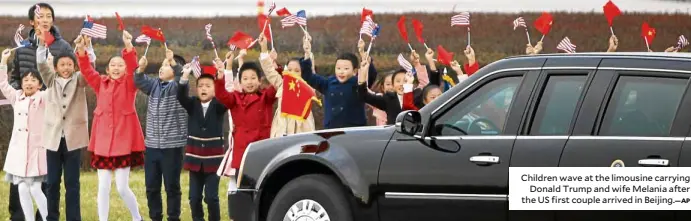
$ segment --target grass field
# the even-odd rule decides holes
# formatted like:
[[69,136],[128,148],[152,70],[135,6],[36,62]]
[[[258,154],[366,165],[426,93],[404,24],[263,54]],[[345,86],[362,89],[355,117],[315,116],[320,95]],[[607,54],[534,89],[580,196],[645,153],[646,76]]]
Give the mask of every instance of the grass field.
[[[93,172],[82,172],[80,180],[81,186],[81,206],[82,220],[89,221],[98,221],[96,197],[97,199],[98,181],[97,174],[94,170]],[[145,220],[149,220],[145,184],[144,173],[143,169],[136,169],[130,175],[130,186],[136,196],[140,211],[140,213]],[[131,221],[131,216],[116,190],[114,180],[113,181],[111,193],[109,220],[116,221]],[[181,211],[181,220],[186,221],[192,220],[188,199],[189,185],[189,177],[187,172],[183,171],[181,175],[181,190],[182,194]],[[9,220],[8,208],[9,190],[9,183],[2,181],[0,185],[0,217],[0,221]],[[222,220],[228,220],[227,207],[227,195],[226,197],[228,178],[222,178],[219,187],[219,195]],[[64,187],[61,191],[61,220],[65,220]],[[166,199],[164,189],[162,189],[164,209],[164,217],[166,207],[165,203]],[[4,178],[4,171],[0,176]]]

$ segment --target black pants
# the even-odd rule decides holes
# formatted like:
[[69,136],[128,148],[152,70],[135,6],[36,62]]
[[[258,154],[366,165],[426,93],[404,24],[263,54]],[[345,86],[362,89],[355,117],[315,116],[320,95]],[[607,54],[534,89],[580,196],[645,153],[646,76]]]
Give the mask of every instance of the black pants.
[[163,221],[162,208],[161,182],[164,182],[167,199],[167,211],[168,221],[180,221],[181,199],[180,175],[182,167],[182,154],[183,148],[156,149],[147,147],[144,166],[145,172],[146,193],[149,210],[149,216],[154,221]]
[[[10,200],[8,208],[9,210],[10,216],[10,220],[15,221],[25,221],[25,218],[22,210],[21,205],[19,200],[18,185],[15,185],[11,184],[10,189]],[[34,220],[38,221],[42,221],[42,217],[39,211],[37,210],[35,215],[36,219]],[[46,185],[42,185],[42,189],[45,195],[47,189]]]
[[[209,221],[220,221],[220,206],[218,194],[219,178],[215,173],[196,172],[190,171],[189,174],[189,199],[193,221],[204,221],[204,215],[202,199],[207,205],[209,216]],[[203,192],[204,196],[201,196]]]
[[47,198],[48,212],[47,221],[57,221],[60,217],[60,187],[63,171],[64,169],[65,191],[65,197],[66,221],[81,221],[80,202],[80,172],[82,149],[68,151],[64,137],[62,137],[58,151],[47,151],[47,167],[48,171],[47,188]]

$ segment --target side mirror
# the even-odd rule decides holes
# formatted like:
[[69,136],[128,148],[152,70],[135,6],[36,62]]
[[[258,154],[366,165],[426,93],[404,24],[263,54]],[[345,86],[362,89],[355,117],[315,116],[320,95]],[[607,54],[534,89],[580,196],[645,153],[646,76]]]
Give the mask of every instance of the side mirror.
[[420,130],[422,129],[421,116],[420,112],[410,110],[406,111],[400,113],[397,117],[395,123],[396,131],[400,133],[412,136]]

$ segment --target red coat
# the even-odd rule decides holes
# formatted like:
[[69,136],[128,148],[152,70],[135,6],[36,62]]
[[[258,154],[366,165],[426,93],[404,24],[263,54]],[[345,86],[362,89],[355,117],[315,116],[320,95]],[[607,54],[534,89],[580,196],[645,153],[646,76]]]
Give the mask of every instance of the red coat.
[[88,56],[78,56],[79,67],[83,75],[96,94],[97,102],[94,112],[91,134],[91,139],[88,148],[89,151],[94,153],[99,156],[110,157],[128,155],[134,152],[141,152],[145,150],[143,133],[135,107],[135,99],[137,92],[133,77],[134,71],[138,67],[136,50],[127,51],[123,48],[122,55],[127,67],[127,72],[121,78],[114,80],[105,75],[100,75],[92,66],[89,60]]
[[234,125],[233,136],[234,143],[231,167],[237,170],[241,163],[242,157],[248,145],[253,142],[269,138],[273,116],[273,106],[277,99],[276,96],[277,90],[273,87],[266,88],[257,93],[249,94],[237,91],[229,92],[224,87],[225,83],[224,80],[215,80],[215,95],[217,100],[223,104],[230,110]]

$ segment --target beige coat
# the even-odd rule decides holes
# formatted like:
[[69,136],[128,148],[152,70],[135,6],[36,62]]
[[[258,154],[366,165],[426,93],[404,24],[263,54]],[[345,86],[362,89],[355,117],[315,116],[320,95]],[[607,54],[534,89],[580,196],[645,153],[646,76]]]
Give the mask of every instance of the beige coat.
[[53,68],[53,63],[49,64],[45,58],[46,51],[44,47],[39,47],[37,51],[37,65],[41,76],[46,86],[46,98],[45,119],[43,127],[43,146],[48,150],[53,151],[57,151],[64,131],[64,135],[68,151],[86,147],[89,143],[88,118],[88,113],[86,95],[85,89],[87,86],[86,82],[80,72],[74,73],[65,84],[63,89],[57,82],[56,78],[56,73]]
[[47,175],[46,158],[46,151],[42,146],[42,131],[46,102],[43,100],[45,96],[45,92],[41,91],[37,92],[31,96],[25,96],[22,90],[16,90],[8,84],[7,65],[0,65],[0,90],[13,107],[14,113],[14,120],[11,137],[3,169],[8,173],[16,176],[25,177],[33,177]]
[[270,135],[271,138],[305,132],[315,131],[315,124],[313,115],[311,110],[306,120],[300,121],[290,118],[281,116],[281,107],[283,87],[283,78],[273,67],[273,63],[268,54],[261,54],[261,62],[262,68],[265,72],[268,81],[277,89],[278,107],[275,112],[272,124]]

